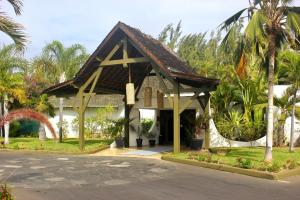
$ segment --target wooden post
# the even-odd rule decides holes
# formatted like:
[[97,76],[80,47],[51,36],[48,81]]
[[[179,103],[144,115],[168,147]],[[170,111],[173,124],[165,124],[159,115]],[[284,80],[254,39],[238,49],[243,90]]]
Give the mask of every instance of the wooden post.
[[208,99],[205,110],[205,113],[208,117],[208,122],[205,134],[205,148],[207,151],[210,147],[210,141],[211,131],[210,120],[211,116],[210,103],[210,99]]
[[78,95],[79,105],[78,111],[79,119],[79,142],[80,150],[83,151],[84,149],[84,119],[85,121],[84,116],[85,115],[84,100],[83,91],[79,91]]
[[124,129],[124,145],[127,149],[129,146],[129,136],[130,130],[129,132],[130,114],[130,108],[128,104],[127,106],[127,103],[125,99],[125,117],[126,121]]
[[174,84],[174,90],[173,107],[173,113],[174,135],[174,140],[173,149],[174,153],[179,153],[180,151],[180,118],[179,107],[180,97],[179,86],[178,82],[175,86]]

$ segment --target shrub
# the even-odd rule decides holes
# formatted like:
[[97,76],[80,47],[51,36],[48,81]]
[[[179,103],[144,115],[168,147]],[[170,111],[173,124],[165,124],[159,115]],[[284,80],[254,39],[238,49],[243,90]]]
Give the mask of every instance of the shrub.
[[279,172],[281,170],[281,166],[280,163],[276,162],[273,162],[272,164],[267,167],[267,171],[272,172]]
[[294,160],[289,160],[291,159],[287,160],[285,164],[283,166],[284,169],[292,169],[296,168],[299,164]]
[[11,194],[6,185],[1,185],[0,188],[0,199],[3,200],[14,200],[13,196]]
[[237,163],[237,166],[241,168],[250,169],[253,167],[252,162],[250,159],[238,158],[236,159]]
[[[189,153],[188,155],[188,159],[195,160],[202,162],[213,162],[212,157],[212,155],[211,154],[197,153]],[[218,163],[218,160],[217,161]]]
[[[66,137],[67,139],[67,133],[69,128],[69,124],[67,120],[63,120],[62,122],[62,132],[64,140]],[[60,127],[61,122],[60,124],[60,122],[58,122],[56,123],[57,127]]]

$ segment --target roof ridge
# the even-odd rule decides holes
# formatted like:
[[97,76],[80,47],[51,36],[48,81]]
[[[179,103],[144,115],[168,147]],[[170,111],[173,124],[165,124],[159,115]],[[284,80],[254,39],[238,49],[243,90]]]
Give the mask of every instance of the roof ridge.
[[[159,45],[163,47],[163,48],[174,56],[181,62],[185,65],[185,68],[189,70],[189,72],[193,73],[194,74],[198,75],[190,65],[179,57],[179,55],[166,45],[162,42],[152,36],[153,35],[147,34],[145,33],[138,28],[136,28],[119,21],[118,24],[118,25],[125,26],[125,28],[128,28],[133,29],[137,31],[145,37],[146,37],[151,40],[157,45]],[[169,69],[168,69],[168,70],[172,71]],[[177,68],[176,70],[178,70]]]

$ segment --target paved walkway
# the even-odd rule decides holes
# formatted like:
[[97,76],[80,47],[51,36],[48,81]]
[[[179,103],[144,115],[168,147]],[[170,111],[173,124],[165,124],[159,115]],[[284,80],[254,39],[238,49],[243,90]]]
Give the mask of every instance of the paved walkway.
[[151,147],[143,147],[142,149],[132,148],[124,148],[120,149],[116,148],[111,148],[98,152],[94,154],[91,154],[91,156],[113,156],[126,157],[145,158],[151,158],[160,159],[163,153],[172,151],[172,147],[170,146],[156,146],[156,147],[149,148]]
[[241,200],[239,199],[248,200],[258,199],[271,200],[280,200],[284,199],[293,200],[299,199],[300,193],[300,178],[296,177],[281,181],[273,181],[261,179],[202,168],[168,162],[156,159],[152,159],[121,157],[116,156],[112,157],[79,156],[44,154],[26,154],[0,151],[0,180],[5,181],[12,189],[13,194],[16,196],[16,200],[65,200],[80,199],[123,200],[132,199],[155,200],[180,200],[184,199],[195,200]]

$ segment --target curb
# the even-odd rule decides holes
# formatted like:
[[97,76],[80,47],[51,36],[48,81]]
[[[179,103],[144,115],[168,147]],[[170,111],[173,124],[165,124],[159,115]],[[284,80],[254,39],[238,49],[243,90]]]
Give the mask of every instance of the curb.
[[287,178],[287,177],[300,175],[300,168],[295,169],[291,170],[286,170],[278,173],[274,173],[261,171],[251,169],[247,169],[239,168],[221,164],[211,163],[201,162],[193,160],[175,158],[171,156],[162,156],[161,160],[163,160],[180,163],[183,164],[193,165],[194,166],[208,168],[216,170],[224,171],[234,173],[250,176],[260,178],[272,180],[277,180]]
[[9,148],[4,149],[0,149],[0,152],[6,152],[23,153],[29,153],[46,154],[56,154],[73,155],[85,155],[97,153],[97,152],[102,151],[109,148],[109,145],[106,146],[102,147],[101,147],[97,149],[92,150],[83,152],[69,152],[55,151],[41,150],[37,150],[19,149],[18,150],[12,149],[7,149]]

